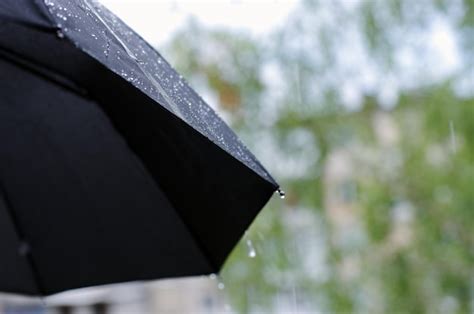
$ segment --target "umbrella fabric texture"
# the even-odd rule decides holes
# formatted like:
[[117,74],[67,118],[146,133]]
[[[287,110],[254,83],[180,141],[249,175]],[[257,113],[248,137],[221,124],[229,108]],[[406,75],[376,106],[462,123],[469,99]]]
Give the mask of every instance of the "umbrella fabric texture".
[[187,83],[151,46],[100,4],[89,0],[1,0],[0,5],[0,147],[0,291],[33,295],[48,295],[74,288],[129,281],[204,274],[217,272],[248,226],[278,187],[275,181],[230,129]]

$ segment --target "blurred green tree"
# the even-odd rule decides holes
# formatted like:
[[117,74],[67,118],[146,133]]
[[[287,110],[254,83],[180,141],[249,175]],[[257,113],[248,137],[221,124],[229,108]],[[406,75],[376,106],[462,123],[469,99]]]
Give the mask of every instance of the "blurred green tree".
[[[322,0],[301,2],[282,27],[266,41],[233,31],[207,30],[194,21],[174,38],[168,49],[179,69],[208,99],[277,177],[288,193],[285,201],[272,200],[256,221],[228,261],[222,274],[228,295],[236,309],[243,313],[255,311],[282,311],[438,313],[474,313],[474,0],[364,0],[358,1]],[[255,247],[257,256],[249,255],[250,246]]]

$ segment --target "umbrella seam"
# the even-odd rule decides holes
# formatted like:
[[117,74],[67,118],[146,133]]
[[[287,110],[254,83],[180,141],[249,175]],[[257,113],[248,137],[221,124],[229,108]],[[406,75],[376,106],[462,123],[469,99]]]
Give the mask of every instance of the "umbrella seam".
[[[177,217],[184,227],[188,232],[192,241],[200,252],[213,272],[220,270],[216,263],[212,260],[208,251],[199,238],[194,230],[187,224],[177,208],[173,202],[169,199],[165,193],[161,193],[164,199],[169,203]],[[149,171],[146,165],[142,160],[137,152],[134,150],[125,137],[122,137],[122,139],[132,153],[137,166],[144,176],[150,178],[150,181],[148,181],[151,187],[162,191],[159,183],[153,175],[150,176],[151,171]],[[99,99],[93,99],[94,103],[95,101],[101,109],[104,110],[100,103]],[[111,122],[114,127],[116,130],[116,127],[112,120]],[[99,119],[105,119],[102,115]]]
[[[208,251],[199,239],[199,238],[191,227],[185,221],[180,213],[176,208],[177,208],[173,203],[166,195],[165,193],[161,193],[162,195],[170,205],[173,209],[173,211],[179,219],[184,227],[188,232],[192,241],[196,246],[201,253],[204,258],[207,262],[213,272],[219,270],[219,268],[210,257]],[[141,159],[137,156],[137,154],[128,143],[124,137],[124,140],[130,150],[133,154],[134,158],[137,163],[138,167],[144,176],[148,177],[148,173],[152,173],[149,171],[144,171],[147,169],[146,165],[142,162],[140,162]],[[162,190],[159,183],[152,175],[150,179],[151,179],[150,185],[156,188]],[[153,186],[151,183],[154,183]]]

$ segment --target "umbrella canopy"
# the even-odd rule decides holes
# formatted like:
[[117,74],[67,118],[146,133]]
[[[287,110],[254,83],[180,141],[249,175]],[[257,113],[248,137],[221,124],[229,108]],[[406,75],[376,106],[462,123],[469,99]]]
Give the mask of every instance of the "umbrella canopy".
[[231,130],[170,65],[147,43],[104,7],[89,0],[1,0],[0,6],[0,134],[0,291],[36,295],[47,295],[74,288],[128,281],[216,273],[245,230],[278,186],[274,180]]

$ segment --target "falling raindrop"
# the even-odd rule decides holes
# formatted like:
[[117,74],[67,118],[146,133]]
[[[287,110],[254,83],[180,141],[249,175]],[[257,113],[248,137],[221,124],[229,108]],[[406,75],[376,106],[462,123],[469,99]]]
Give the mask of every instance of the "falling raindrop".
[[294,287],[293,285],[292,290],[293,304],[295,313],[298,313],[298,308],[297,297],[297,293],[295,285]]
[[281,199],[285,199],[286,194],[283,190],[279,189],[276,191],[277,195],[278,193]]
[[294,72],[295,72],[296,98],[297,96],[298,105],[301,105],[302,103],[302,96],[301,85],[300,81],[301,73],[299,64],[296,64],[295,67]]
[[450,135],[451,149],[453,153],[456,153],[457,151],[457,140],[454,127],[454,124],[452,120],[450,120],[449,123]]
[[248,252],[248,256],[251,258],[255,258],[256,256],[256,252],[255,248],[254,248],[251,240],[249,238],[246,242],[247,244]]
[[217,283],[217,287],[219,290],[223,290],[225,287],[225,286],[221,279],[217,274],[213,273],[209,275],[209,279],[214,281],[217,280],[218,280]]
[[219,290],[224,290],[225,288],[225,287],[224,283],[220,281],[217,286]]

